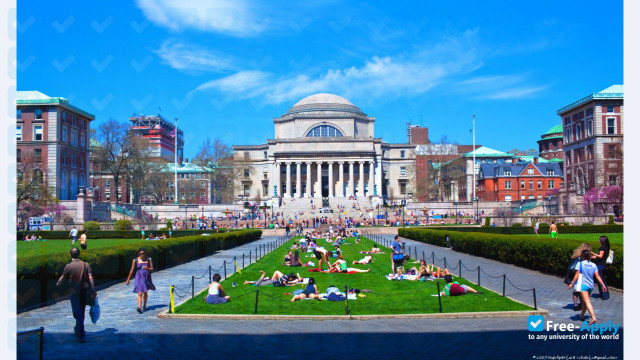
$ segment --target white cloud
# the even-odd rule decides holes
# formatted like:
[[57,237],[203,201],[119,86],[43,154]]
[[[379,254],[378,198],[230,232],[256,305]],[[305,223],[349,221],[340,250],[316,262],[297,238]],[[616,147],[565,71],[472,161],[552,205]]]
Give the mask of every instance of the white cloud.
[[514,74],[510,75],[488,75],[475,77],[461,81],[452,85],[451,89],[454,94],[470,94],[476,99],[487,99],[491,100],[512,99],[530,97],[549,88],[552,84],[542,85],[530,85],[527,80],[528,74]]
[[249,36],[264,30],[264,23],[256,21],[258,12],[253,7],[252,2],[244,0],[225,1],[221,0],[136,0],[136,4],[142,11],[146,18],[155,24],[176,31],[180,32],[188,28],[195,28],[200,30],[217,32],[240,37]]
[[483,98],[495,100],[506,99],[514,99],[530,97],[540,92],[545,90],[550,87],[550,84],[546,85],[540,86],[533,86],[515,87],[502,90],[487,94]]
[[158,50],[154,51],[162,59],[164,63],[177,70],[190,71],[204,71],[221,72],[229,70],[233,70],[233,61],[231,57],[197,46],[184,44],[172,41],[165,41]]
[[223,93],[239,95],[240,94],[245,94],[242,98],[254,97],[250,94],[256,94],[257,89],[260,89],[267,85],[268,74],[260,71],[244,71],[219,79],[210,81],[202,84],[188,94],[190,95],[195,92],[209,89],[213,89]]

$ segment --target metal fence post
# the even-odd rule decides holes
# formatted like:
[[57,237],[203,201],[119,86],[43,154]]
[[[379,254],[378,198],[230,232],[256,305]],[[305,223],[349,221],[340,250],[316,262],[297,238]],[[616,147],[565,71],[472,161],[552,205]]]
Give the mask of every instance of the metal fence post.
[[506,274],[503,274],[503,292],[502,296],[504,297],[505,296],[506,280]]
[[435,265],[435,253],[436,252],[432,251],[432,265]]
[[252,261],[252,254],[250,250],[249,258],[249,262],[251,265]]
[[461,259],[459,259],[459,265],[458,263],[459,271],[459,277],[462,277],[462,266]]
[[242,260],[243,270],[245,267],[245,255],[243,252],[242,256],[243,254]]
[[534,310],[537,310],[537,303],[536,294],[536,290],[535,288],[531,289],[533,290],[533,294],[534,306]]
[[195,281],[195,276],[192,275],[191,287],[192,291],[192,300],[194,297],[194,293],[195,285],[194,287]]
[[444,268],[447,268],[447,261],[445,256],[444,259]]
[[256,294],[255,307],[254,314],[257,314],[258,312],[258,302],[259,294],[259,290],[256,290]]
[[425,254],[423,249],[422,256],[422,260],[425,260]]
[[414,258],[416,261],[418,257],[417,254],[417,246],[414,246]]
[[44,327],[40,327],[40,336],[39,343],[40,341],[39,353],[39,359],[42,360],[43,358],[43,354],[44,338],[43,340],[44,332]]
[[441,296],[439,282],[439,280],[436,280],[437,284],[438,297],[439,305],[439,312],[442,313],[442,309]]
[[209,283],[212,283],[212,269],[210,265],[209,266],[209,281],[210,279]]
[[477,283],[479,287],[480,285],[480,266],[477,267],[478,282]]
[[226,260],[223,260],[224,274],[225,281],[227,278],[226,264]]
[[345,315],[349,315],[348,300],[348,287],[349,286],[345,285]]

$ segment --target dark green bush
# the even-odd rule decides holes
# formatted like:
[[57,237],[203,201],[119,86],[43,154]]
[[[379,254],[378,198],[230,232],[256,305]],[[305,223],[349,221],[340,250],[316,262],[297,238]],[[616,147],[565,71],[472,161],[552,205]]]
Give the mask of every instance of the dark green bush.
[[583,223],[582,226],[593,226],[593,224],[589,223]]
[[[141,231],[135,230],[123,231],[109,230],[103,231],[88,231],[87,238],[92,239],[140,239],[141,235]],[[34,234],[41,237],[46,240],[69,239],[69,231],[64,230],[62,231],[39,231],[33,232],[21,231],[17,232],[17,240],[23,240],[27,234]],[[179,230],[173,231],[173,237],[182,237],[205,233],[214,233],[214,230],[204,230],[194,229],[192,230]],[[164,231],[162,230],[147,230],[148,234],[162,233]],[[227,228],[220,228],[220,233],[227,232]],[[168,236],[168,230],[164,233]]]
[[[463,232],[474,232],[500,234],[533,234],[533,231],[531,227],[461,227],[446,226],[448,227],[438,227],[439,230],[447,230]],[[622,233],[624,228],[622,225],[593,225],[589,226],[564,226],[559,229],[560,234],[579,233]],[[540,223],[539,232],[541,234],[549,232],[549,224]]]
[[486,227],[490,227],[491,225],[491,218],[489,217],[485,217],[485,222],[484,226]]
[[[234,247],[260,238],[263,231],[255,229],[238,231],[204,236],[198,235],[149,242],[145,244],[145,249],[154,262],[154,268],[159,269],[193,260],[213,253],[217,251]],[[47,254],[43,252],[41,255],[18,259],[17,269],[18,289],[18,299],[32,297],[26,293],[40,290],[40,301],[42,302],[62,296],[53,284],[61,274],[65,266],[70,261],[69,254]],[[94,279],[101,283],[125,278],[130,271],[132,259],[136,256],[139,245],[130,244],[109,248],[101,248],[81,252],[81,260],[88,261],[91,266]],[[18,303],[19,308],[25,305]]]
[[613,215],[609,215],[608,219],[608,223],[609,225],[613,225],[615,223],[614,218],[614,216]]
[[524,225],[521,223],[514,223],[510,226],[513,227],[521,227]]
[[[500,235],[476,232],[474,233],[461,231],[443,230],[435,230],[415,228],[403,228],[398,230],[398,234],[403,237],[438,246],[446,247],[446,237],[449,236],[453,250],[487,258],[547,273],[564,276],[572,253],[582,242],[578,240],[562,239],[542,239],[536,236],[528,237],[514,237],[507,235]],[[607,268],[605,276],[608,284],[623,289],[623,245],[612,245],[611,249],[615,252],[615,262]],[[598,241],[589,242],[595,250],[600,247]],[[599,226],[587,226],[587,228],[595,228]]]
[[171,220],[167,220],[166,223],[166,228],[170,229],[172,228],[172,224]]
[[83,228],[86,230],[91,231],[100,230],[100,225],[98,222],[94,221],[87,221],[83,224]]
[[131,230],[132,228],[132,224],[130,220],[122,219],[121,220],[117,220],[114,224],[114,230]]

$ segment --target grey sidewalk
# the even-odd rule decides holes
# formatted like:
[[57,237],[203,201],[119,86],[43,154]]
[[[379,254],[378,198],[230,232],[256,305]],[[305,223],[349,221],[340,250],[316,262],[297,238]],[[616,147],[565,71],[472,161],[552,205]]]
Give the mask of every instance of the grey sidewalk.
[[[270,237],[197,260],[154,273],[154,282],[158,290],[149,294],[150,310],[141,315],[135,312],[136,302],[131,285],[118,284],[99,292],[103,316],[96,326],[86,319],[87,343],[81,344],[75,342],[70,304],[66,301],[44,308],[18,315],[17,324],[18,330],[45,327],[45,359],[70,359],[69,353],[86,358],[167,358],[178,359],[183,358],[223,356],[234,359],[293,358],[308,356],[310,349],[333,349],[343,355],[354,359],[367,358],[392,358],[429,353],[430,357],[457,358],[472,356],[476,358],[524,358],[531,359],[531,355],[622,355],[622,340],[599,341],[596,351],[587,341],[569,342],[559,340],[543,342],[528,339],[527,318],[499,319],[418,319],[302,321],[246,320],[248,321],[161,319],[156,315],[169,306],[169,285],[174,284],[181,288],[188,288],[192,275],[204,274],[209,264],[215,268],[262,243],[273,241],[276,237]],[[521,288],[537,287],[538,291],[538,306],[549,311],[553,320],[580,323],[569,319],[576,313],[571,310],[562,308],[571,302],[571,294],[560,278],[485,259],[457,253],[450,250],[408,241],[411,247],[418,245],[418,251],[435,252],[438,259],[446,256],[449,263],[457,263],[459,257],[467,267],[474,268],[478,264],[491,275],[506,273],[511,281]],[[593,300],[600,322],[611,320],[622,324],[622,292],[613,292],[610,301]],[[502,279],[491,280],[483,275],[482,286],[502,292]],[[525,295],[513,294],[507,286],[507,294],[527,304],[532,304],[531,292]],[[204,289],[209,281],[207,273],[196,285],[197,290]],[[463,276],[475,282],[472,274],[463,271]],[[21,351],[35,345],[27,343],[20,346]]]

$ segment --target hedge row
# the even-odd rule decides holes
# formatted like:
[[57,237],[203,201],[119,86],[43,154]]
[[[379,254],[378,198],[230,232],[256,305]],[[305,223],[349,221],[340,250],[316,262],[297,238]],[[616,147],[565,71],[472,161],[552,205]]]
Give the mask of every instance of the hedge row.
[[[415,228],[405,228],[398,231],[400,236],[410,239],[438,246],[447,247],[447,235],[453,250],[516,265],[527,268],[564,277],[573,252],[582,242],[578,240],[562,239],[542,239],[538,237],[515,237],[507,235],[472,233],[460,231],[419,229]],[[623,246],[612,244],[611,248],[615,254],[613,264],[608,267],[605,275],[608,284],[618,288],[623,288]],[[596,252],[599,247],[598,241],[589,242]]]
[[[532,226],[493,227],[481,226],[483,227],[459,227],[449,226],[447,227],[438,227],[438,230],[443,230],[463,232],[492,233],[490,234],[535,234]],[[582,225],[578,226],[558,226],[558,230],[559,234],[579,233],[622,233],[624,227],[621,225]],[[544,234],[549,233],[549,224],[540,224],[538,234]]]
[[[141,230],[97,230],[95,231],[87,231],[87,239],[141,239]],[[36,237],[40,236],[44,239],[51,240],[70,239],[69,231],[63,230],[61,231],[58,230],[54,231],[17,231],[17,241],[23,240],[27,234],[30,236],[34,233]],[[180,237],[198,235],[205,233],[215,233],[215,230],[201,230],[196,229],[192,230],[176,230],[172,232],[172,237]],[[161,236],[163,232],[167,236],[169,236],[168,230],[145,230],[145,236],[152,234]],[[227,232],[227,228],[219,228],[219,232]]]
[[[186,262],[224,249],[228,249],[261,238],[262,230],[250,229],[206,236],[195,235],[145,243],[148,256],[153,259],[156,270]],[[56,288],[55,283],[66,265],[70,262],[69,254],[42,254],[42,255],[18,259],[17,273],[18,283],[18,309],[55,299],[64,295],[67,289]],[[136,257],[140,244],[135,244],[85,251],[81,251],[81,259],[90,263],[95,281],[100,284],[122,279],[127,276],[131,268],[131,261]]]

